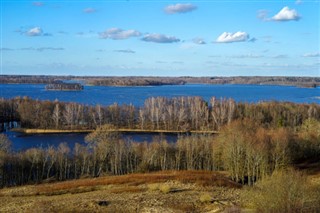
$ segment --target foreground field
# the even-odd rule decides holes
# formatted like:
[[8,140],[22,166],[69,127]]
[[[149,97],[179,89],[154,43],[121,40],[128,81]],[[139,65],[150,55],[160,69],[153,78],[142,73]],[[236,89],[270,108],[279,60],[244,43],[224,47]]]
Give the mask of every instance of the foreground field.
[[229,180],[223,173],[196,171],[169,171],[167,172],[161,172],[145,174],[135,174],[120,176],[109,176],[91,179],[85,179],[55,183],[51,183],[10,188],[0,190],[0,212],[218,212],[227,209],[237,208],[239,201],[240,185]]
[[[290,170],[278,175],[255,187],[246,187],[232,181],[228,178],[226,173],[203,171],[169,171],[144,174],[134,174],[119,176],[107,176],[96,178],[87,178],[70,181],[6,188],[0,190],[0,212],[164,212],[168,213],[175,212],[271,212],[267,208],[273,205],[278,205],[273,208],[274,212],[304,212],[319,212],[320,206],[320,176],[319,163],[303,165],[298,169],[306,175],[301,176],[296,171]],[[290,200],[283,199],[283,195],[290,195]],[[281,205],[290,207],[287,211]],[[303,181],[305,176],[308,182]],[[262,199],[255,199],[263,196]]]

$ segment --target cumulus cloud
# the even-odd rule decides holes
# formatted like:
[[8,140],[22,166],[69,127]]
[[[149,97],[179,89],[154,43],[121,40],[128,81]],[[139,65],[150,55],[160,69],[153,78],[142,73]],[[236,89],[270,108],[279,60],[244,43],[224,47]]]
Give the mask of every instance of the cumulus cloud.
[[82,11],[85,13],[89,13],[88,14],[97,12],[97,10],[93,8],[86,8]]
[[44,3],[42,2],[32,2],[32,5],[38,7],[44,6]]
[[131,53],[131,54],[135,53],[135,51],[128,49],[124,49],[126,50],[114,50],[114,52],[125,53]]
[[299,14],[298,14],[296,10],[292,9],[288,8],[290,7],[285,6],[283,9],[270,19],[274,21],[290,21],[292,20],[297,21],[301,18]]
[[320,57],[320,53],[319,52],[315,52],[313,53],[306,53],[301,56],[303,57]]
[[136,37],[141,36],[141,33],[135,30],[123,30],[119,28],[111,28],[99,34],[100,38],[105,39],[109,39],[118,40],[127,39],[131,37]]
[[197,6],[194,5],[189,3],[190,4],[181,4],[169,5],[164,9],[166,13],[170,14],[183,13],[191,12],[197,9]]
[[216,40],[217,43],[227,43],[238,42],[242,42],[249,41],[249,34],[245,32],[237,31],[239,32],[233,33],[225,32],[220,35]]
[[29,36],[39,36],[43,35],[43,30],[39,27],[35,27],[33,28],[32,28],[26,31],[26,35]]
[[147,42],[164,43],[173,43],[178,42],[181,40],[177,38],[172,36],[167,36],[162,34],[158,34],[154,33],[156,34],[146,34],[142,39],[142,40]]
[[193,41],[193,43],[198,44],[205,44],[207,43],[203,40],[205,39],[199,38],[195,38],[191,41]]

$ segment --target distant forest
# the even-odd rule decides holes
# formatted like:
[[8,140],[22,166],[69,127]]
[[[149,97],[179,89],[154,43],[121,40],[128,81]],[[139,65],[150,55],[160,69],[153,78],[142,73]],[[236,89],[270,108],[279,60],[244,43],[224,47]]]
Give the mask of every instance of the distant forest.
[[182,77],[153,77],[139,76],[117,77],[89,76],[59,76],[29,75],[0,75],[0,83],[4,84],[8,83],[13,84],[20,84],[24,83],[31,84],[51,84],[57,81],[63,81],[67,80],[80,81],[87,85],[104,86],[151,86],[172,85],[195,84],[246,84],[269,85],[288,85],[302,87],[307,87],[311,88],[320,86],[320,77],[290,77],[272,76],[268,77],[258,76],[221,77],[190,77],[186,76]]
[[[267,102],[254,104],[238,103],[231,99],[221,99],[211,98],[209,103],[198,97],[185,97],[169,98],[159,97],[147,99],[142,107],[135,107],[131,105],[90,106],[73,103],[64,103],[56,101],[42,101],[19,97],[12,99],[0,99],[0,111],[1,119],[21,121],[22,127],[31,128],[83,129],[89,128],[97,130],[87,136],[85,145],[76,144],[72,151],[67,143],[62,143],[57,147],[31,148],[23,151],[15,152],[10,151],[10,142],[5,135],[0,134],[0,187],[12,186],[49,181],[58,181],[113,174],[118,175],[130,173],[169,170],[202,170],[227,171],[231,178],[237,182],[251,185],[256,181],[269,176],[275,170],[289,167],[297,163],[306,161],[311,162],[319,161],[320,151],[320,106],[316,104],[302,104],[275,102]],[[118,133],[106,131],[115,128],[183,130],[218,130],[219,134],[214,135],[210,134],[181,135],[176,143],[169,143],[160,136],[155,138],[149,143],[140,143],[132,141],[125,141]]]
[[239,120],[249,119],[264,127],[272,128],[279,127],[283,127],[294,128],[301,125],[305,120],[310,119],[320,120],[320,105],[316,104],[301,104],[286,102],[264,102],[253,104],[236,102],[232,99],[219,99],[212,97],[209,102],[200,97],[176,97],[172,98],[160,97],[153,97],[146,99],[144,105],[140,107],[125,104],[121,105],[116,103],[108,106],[102,106],[100,105],[92,106],[76,103],[67,103],[55,101],[46,101],[34,100],[27,97],[19,97],[11,99],[0,99],[0,117],[2,121],[20,121],[22,127],[27,128],[54,129],[94,129],[107,124],[117,128],[152,130],[191,131],[215,130],[219,131],[223,126],[230,123],[235,120]]

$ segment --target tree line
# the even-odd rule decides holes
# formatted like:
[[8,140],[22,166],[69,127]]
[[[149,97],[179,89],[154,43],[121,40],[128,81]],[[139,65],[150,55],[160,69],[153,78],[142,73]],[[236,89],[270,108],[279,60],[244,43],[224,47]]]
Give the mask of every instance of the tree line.
[[287,102],[263,102],[255,104],[236,102],[232,99],[217,98],[213,97],[207,101],[200,97],[176,97],[172,98],[160,97],[153,97],[146,99],[144,105],[139,107],[129,104],[120,105],[116,103],[108,106],[97,105],[93,106],[76,103],[68,103],[56,101],[46,101],[34,100],[27,97],[17,97],[12,99],[0,99],[0,114],[1,124],[5,121],[20,121],[22,127],[27,128],[54,129],[95,129],[107,124],[119,128],[149,130],[187,131],[214,130],[219,131],[225,125],[230,123],[235,120],[240,120],[249,119],[264,127],[270,128],[283,127],[288,127],[294,129],[308,119],[320,120],[320,106],[317,104],[299,104]]
[[17,84],[21,83],[34,84],[45,84],[52,83],[58,80],[67,80],[84,81],[87,85],[106,86],[143,86],[178,85],[189,83],[194,84],[243,84],[266,85],[287,85],[305,87],[311,87],[309,88],[320,86],[320,77],[300,77],[278,76],[246,76],[224,77],[219,77],[215,76],[211,77],[193,77],[189,76],[173,77],[161,77],[139,76],[120,77],[116,76],[109,77],[103,76],[59,76],[37,75],[0,75],[0,83],[13,83]]
[[293,132],[289,129],[284,127],[272,128],[263,127],[249,119],[232,121],[222,128],[218,136],[202,134],[186,135],[181,135],[176,143],[169,143],[162,136],[154,137],[153,142],[137,142],[125,140],[118,133],[105,131],[113,127],[109,125],[104,125],[86,137],[86,145],[76,144],[72,150],[65,142],[56,147],[51,146],[38,148],[31,148],[23,151],[15,152],[10,151],[10,142],[5,136],[0,134],[0,187],[13,186],[34,183],[40,183],[44,181],[58,181],[106,175],[120,175],[129,173],[168,170],[199,170],[228,171],[232,179],[240,183],[252,185],[255,181],[268,176],[274,171],[280,168],[285,168],[297,162],[319,160],[320,152],[320,120],[310,119],[305,120],[302,125],[297,127],[297,131]]

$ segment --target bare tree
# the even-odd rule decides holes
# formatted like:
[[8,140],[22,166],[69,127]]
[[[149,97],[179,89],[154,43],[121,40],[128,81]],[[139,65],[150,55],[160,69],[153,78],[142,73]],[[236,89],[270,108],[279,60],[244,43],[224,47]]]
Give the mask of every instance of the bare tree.
[[56,130],[57,129],[59,129],[59,125],[61,117],[61,111],[59,103],[56,103],[53,111],[52,118],[54,122]]

